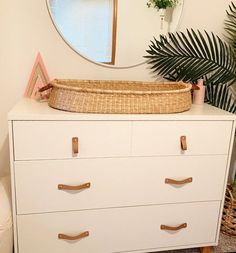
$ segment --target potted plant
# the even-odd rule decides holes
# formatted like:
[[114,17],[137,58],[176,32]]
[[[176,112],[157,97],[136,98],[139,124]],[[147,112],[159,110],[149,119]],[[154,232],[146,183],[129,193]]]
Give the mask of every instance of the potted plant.
[[166,10],[164,9],[175,7],[178,2],[178,0],[150,0],[147,2],[147,6],[150,8],[151,7],[158,9],[158,10],[162,9]]
[[232,90],[236,90],[236,5],[232,2],[227,12],[228,18],[225,22],[225,27],[227,43],[213,33],[210,33],[191,30],[187,30],[187,33],[182,32],[170,33],[166,36],[161,35],[159,40],[155,38],[151,42],[147,51],[148,55],[143,57],[148,58],[148,62],[151,66],[151,70],[159,76],[163,76],[165,79],[173,81],[181,81],[195,83],[200,79],[203,79],[206,90],[205,102],[222,109],[236,114],[236,101],[232,94]]
[[147,3],[148,8],[152,7],[158,10],[159,12],[159,14],[161,18],[161,29],[163,29],[163,24],[166,13],[166,9],[168,8],[172,8],[175,7],[178,2],[178,0],[149,0]]

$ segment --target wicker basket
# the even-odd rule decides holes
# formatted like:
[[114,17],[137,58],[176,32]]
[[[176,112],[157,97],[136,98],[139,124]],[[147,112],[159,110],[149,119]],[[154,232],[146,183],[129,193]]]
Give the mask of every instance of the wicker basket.
[[146,82],[122,81],[106,81],[84,80],[58,80],[56,79],[51,82],[51,91],[49,101],[49,106],[57,109],[74,112],[95,113],[115,113],[124,114],[169,113],[173,113],[182,112],[190,109],[192,103],[191,98],[191,84],[186,84],[182,82],[168,82],[164,83]]
[[224,207],[223,212],[221,227],[221,231],[226,234],[232,236],[236,236],[236,199],[233,198],[232,191],[232,186],[228,185],[226,190]]

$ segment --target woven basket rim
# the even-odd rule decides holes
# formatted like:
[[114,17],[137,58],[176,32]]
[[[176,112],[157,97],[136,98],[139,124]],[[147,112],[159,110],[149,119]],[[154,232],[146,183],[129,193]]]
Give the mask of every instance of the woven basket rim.
[[[170,94],[188,92],[191,90],[192,86],[190,83],[185,83],[181,81],[179,82],[147,82],[137,81],[103,80],[95,80],[61,79],[55,79],[49,83],[53,86],[53,87],[81,92],[93,93],[114,94],[130,94],[143,95]],[[119,84],[129,86],[129,89],[111,89],[111,87],[96,88],[86,87],[86,84],[96,84],[103,85]],[[140,87],[138,88],[147,87],[149,86],[153,88],[155,84],[157,88],[156,90],[151,89],[149,90],[135,90],[134,88]],[[165,90],[158,90],[158,87],[163,86],[167,89]],[[176,89],[167,88],[170,87],[176,85]],[[84,86],[78,86],[82,84]]]
[[[228,197],[230,200],[231,204],[235,204],[234,203],[236,204],[236,200],[233,196],[232,191],[232,185],[231,184],[227,184],[226,191],[228,192],[229,196]],[[225,197],[227,197],[226,195]]]
[[236,222],[235,224],[236,218],[236,212],[235,208],[236,200],[233,196],[232,193],[232,185],[230,184],[228,184],[226,190],[224,205],[223,213],[222,218],[221,227],[221,231],[225,234],[236,237]]

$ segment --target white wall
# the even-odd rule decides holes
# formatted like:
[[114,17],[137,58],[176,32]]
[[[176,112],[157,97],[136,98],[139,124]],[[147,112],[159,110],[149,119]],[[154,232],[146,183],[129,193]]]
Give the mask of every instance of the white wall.
[[[43,57],[51,78],[69,78],[92,79],[116,79],[139,80],[151,80],[151,75],[148,66],[144,65],[129,69],[113,69],[102,67],[87,61],[79,56],[67,46],[57,33],[51,21],[47,11],[45,0],[0,0],[0,85],[1,83],[0,101],[0,174],[7,173],[9,165],[7,125],[7,113],[14,104],[21,98],[28,80],[37,52],[40,51]],[[212,31],[221,35],[223,30],[223,21],[226,15],[225,11],[231,0],[185,0],[185,6],[180,29],[191,28]],[[137,33],[141,28],[137,27]]]
[[117,33],[116,56],[116,66],[131,66],[136,65],[145,61],[146,60],[142,57],[146,54],[147,46],[154,37],[158,38],[160,34],[166,35],[169,31],[175,31],[178,25],[181,16],[181,12],[183,5],[184,0],[179,0],[177,6],[173,9],[168,9],[165,17],[163,23],[163,27],[161,28],[160,12],[153,8],[147,8],[147,0],[118,0],[117,27]]

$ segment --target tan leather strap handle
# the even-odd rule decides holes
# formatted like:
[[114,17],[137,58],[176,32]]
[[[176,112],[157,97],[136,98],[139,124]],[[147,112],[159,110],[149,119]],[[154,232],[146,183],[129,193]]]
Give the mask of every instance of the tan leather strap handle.
[[72,186],[63,184],[59,184],[58,186],[58,190],[67,190],[76,191],[90,188],[91,187],[91,183],[87,183],[80,185],[76,186]]
[[184,151],[188,150],[187,149],[187,140],[186,136],[181,136],[180,139],[181,145],[181,149]]
[[165,230],[176,231],[186,228],[187,228],[187,223],[184,223],[178,226],[172,227],[174,226],[161,225],[160,228],[161,230]]
[[168,178],[165,179],[165,184],[169,184],[180,185],[189,184],[187,183],[192,183],[193,179],[194,178],[190,177],[189,178],[182,180],[176,180]]
[[195,85],[197,84],[192,84],[192,90],[200,90],[199,86]]
[[49,83],[50,84],[48,84],[45,86],[39,89],[39,92],[42,92],[47,90],[53,87],[53,85]]
[[74,155],[77,155],[79,152],[79,141],[78,137],[73,137],[72,140],[72,150]]
[[89,231],[86,231],[80,234],[75,236],[71,236],[64,234],[58,234],[58,239],[65,240],[69,240],[73,241],[75,240],[79,240],[81,239],[89,236]]

